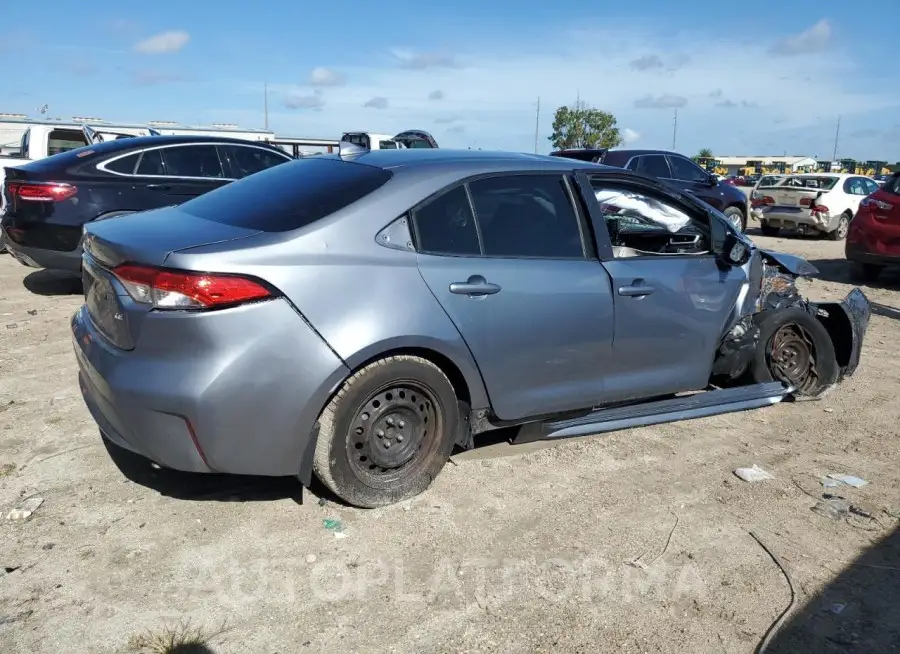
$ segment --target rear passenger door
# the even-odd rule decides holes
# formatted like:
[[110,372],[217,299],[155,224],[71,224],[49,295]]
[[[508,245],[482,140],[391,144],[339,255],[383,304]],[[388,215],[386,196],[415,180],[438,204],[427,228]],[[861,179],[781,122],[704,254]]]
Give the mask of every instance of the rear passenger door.
[[575,208],[570,183],[560,173],[527,173],[482,177],[448,189],[411,211],[420,273],[465,340],[480,369],[495,413],[502,420],[512,420],[593,406],[602,401],[604,373],[611,355],[614,318],[610,280],[588,243],[584,221]]
[[667,158],[672,177],[665,181],[694,195],[717,209],[721,211],[725,207],[724,194],[718,184],[710,185],[710,177],[708,173],[695,163],[684,157],[672,155],[668,155]]

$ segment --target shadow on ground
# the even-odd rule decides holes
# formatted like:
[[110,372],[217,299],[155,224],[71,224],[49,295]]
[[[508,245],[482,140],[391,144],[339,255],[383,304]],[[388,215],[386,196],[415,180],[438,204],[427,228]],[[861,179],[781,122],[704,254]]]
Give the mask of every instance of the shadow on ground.
[[[237,502],[260,502],[290,499],[299,504],[303,504],[303,488],[298,479],[291,477],[261,477],[236,475],[191,473],[156,467],[147,459],[123,449],[103,438],[103,442],[113,462],[126,478],[135,483],[155,491],[163,495],[177,499],[198,501]],[[319,495],[318,489],[314,487],[312,491]]]
[[854,264],[844,259],[814,259],[809,262],[818,269],[819,273],[815,278],[827,281],[849,284],[863,284],[868,287],[892,290],[900,290],[900,267],[887,267],[874,281],[864,280],[859,277]]
[[23,280],[23,285],[32,293],[47,296],[75,295],[83,293],[81,278],[76,274],[67,272],[41,269],[28,274]]
[[891,533],[864,553],[819,594],[813,597],[793,615],[775,636],[766,652],[784,654],[802,652],[832,653],[861,652],[900,652],[900,527]]

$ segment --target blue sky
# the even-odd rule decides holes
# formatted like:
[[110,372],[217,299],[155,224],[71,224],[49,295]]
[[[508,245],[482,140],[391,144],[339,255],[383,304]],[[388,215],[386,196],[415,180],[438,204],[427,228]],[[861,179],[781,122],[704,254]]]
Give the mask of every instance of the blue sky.
[[399,0],[318,2],[278,0],[254,3],[84,0],[56,0],[51,3],[4,3],[0,10],[0,55],[4,60],[0,111],[33,114],[45,102],[54,116],[95,116],[118,121],[172,120],[192,124],[232,122],[249,127],[263,126],[264,82],[269,82],[269,126],[282,136],[335,138],[348,129],[392,133],[415,127],[433,132],[441,146],[533,151],[537,100],[540,96],[539,151],[548,152],[553,110],[578,98],[614,114],[631,145],[672,148],[674,112],[678,111],[677,149],[690,154],[709,146],[718,154],[805,154],[828,158],[833,150],[837,116],[842,115],[838,156],[900,160],[900,71],[894,63],[896,0],[870,0],[853,6],[839,0],[756,1],[745,11],[734,10],[742,3],[651,0],[624,2],[561,0],[456,0],[446,3]]

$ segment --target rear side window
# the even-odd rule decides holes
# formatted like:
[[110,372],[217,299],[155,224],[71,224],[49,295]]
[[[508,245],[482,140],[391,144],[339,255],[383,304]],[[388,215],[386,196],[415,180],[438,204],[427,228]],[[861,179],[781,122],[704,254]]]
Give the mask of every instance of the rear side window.
[[415,211],[413,217],[417,240],[417,248],[420,252],[456,256],[478,256],[480,252],[477,228],[465,188],[459,186],[432,200]]
[[207,178],[221,178],[225,177],[222,165],[215,145],[191,145],[187,146],[171,147],[162,149],[167,176],[180,177]]
[[287,158],[276,153],[257,147],[229,146],[222,146],[231,159],[236,175],[240,178],[247,176],[289,161]]
[[50,156],[77,149],[86,145],[86,141],[83,133],[79,130],[56,129],[51,131],[48,136],[48,156]]
[[382,186],[391,178],[391,173],[381,168],[334,159],[312,157],[291,162],[265,170],[188,201],[179,208],[185,212],[203,219],[232,226],[269,232],[283,232],[301,228],[330,215],[363,198]]
[[642,155],[639,160],[637,171],[651,176],[664,179],[673,177],[666,161],[666,157],[662,155]]
[[124,174],[133,174],[139,158],[140,153],[133,153],[133,154],[110,161],[105,166],[106,170],[113,172]]
[[485,256],[544,258],[584,258],[579,222],[562,177],[553,175],[515,175],[482,179],[471,182],[469,186],[482,237]]
[[157,176],[161,176],[165,175],[165,170],[160,149],[146,150],[141,157],[136,173],[138,175]]

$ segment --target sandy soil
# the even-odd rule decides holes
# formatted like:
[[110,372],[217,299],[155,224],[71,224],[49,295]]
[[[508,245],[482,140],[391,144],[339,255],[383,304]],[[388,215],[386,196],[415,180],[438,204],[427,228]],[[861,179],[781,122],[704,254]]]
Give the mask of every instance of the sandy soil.
[[[216,653],[332,652],[751,652],[792,598],[785,576],[749,533],[752,529],[783,561],[795,586],[798,610],[771,651],[887,651],[898,647],[900,474],[897,440],[900,342],[900,277],[865,290],[876,304],[859,373],[822,401],[786,404],[763,410],[521,449],[498,442],[454,458],[427,493],[408,503],[374,511],[358,511],[302,491],[293,480],[200,477],[161,471],[133,459],[113,464],[79,395],[67,321],[80,302],[77,284],[49,273],[30,271],[3,254],[0,258],[0,507],[4,514],[28,497],[43,497],[43,503],[27,521],[0,521],[0,652],[127,652],[134,635],[186,621],[205,629],[228,628],[208,642]],[[812,298],[841,298],[850,288],[840,243],[801,238],[754,239],[767,246],[805,255],[822,267],[822,278],[806,286]],[[826,473],[854,473],[872,482],[861,489],[836,490],[873,516],[831,520],[812,511]],[[734,477],[732,469],[756,463],[773,474],[775,479],[750,485]],[[325,520],[340,520],[341,533],[325,528]],[[850,565],[864,554],[866,566]]]

